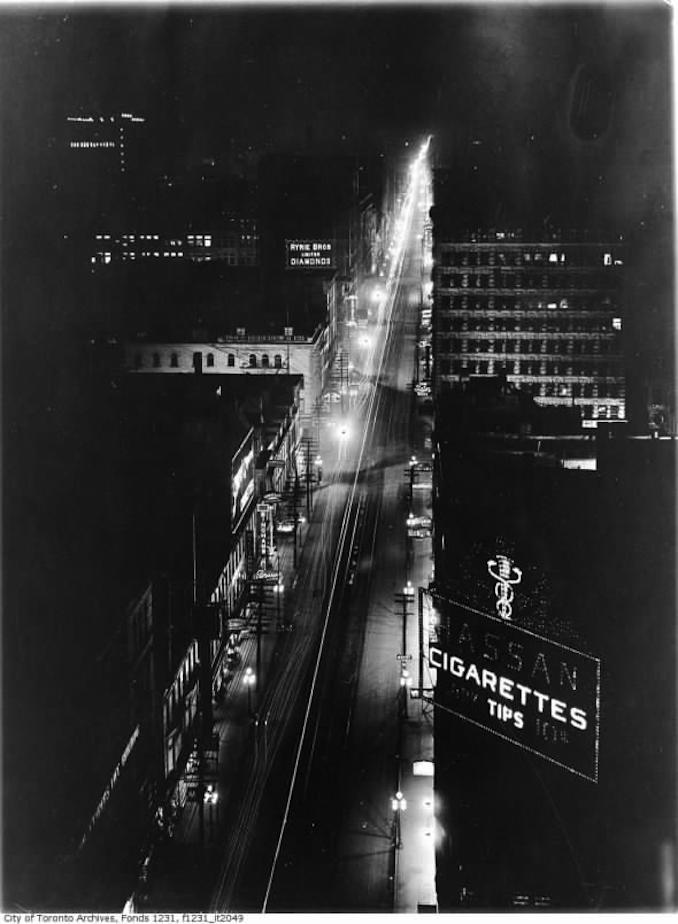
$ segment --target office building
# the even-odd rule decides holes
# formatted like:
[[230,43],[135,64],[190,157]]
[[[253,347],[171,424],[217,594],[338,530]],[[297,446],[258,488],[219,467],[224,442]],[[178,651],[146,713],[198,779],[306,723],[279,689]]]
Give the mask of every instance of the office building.
[[67,144],[71,151],[81,155],[81,163],[88,157],[88,166],[94,158],[109,171],[123,176],[134,170],[139,153],[138,148],[146,121],[144,117],[127,112],[121,112],[106,115],[97,113],[80,114],[67,116],[68,135]]
[[434,266],[433,273],[433,388],[437,395],[473,375],[505,374],[508,381],[533,396],[538,405],[578,407],[584,426],[595,427],[600,420],[626,420],[626,379],[623,346],[624,312],[622,294],[625,252],[622,240],[593,232],[566,232],[546,227],[523,229],[516,224],[475,229],[454,217],[449,172],[438,170],[435,175],[433,221]]

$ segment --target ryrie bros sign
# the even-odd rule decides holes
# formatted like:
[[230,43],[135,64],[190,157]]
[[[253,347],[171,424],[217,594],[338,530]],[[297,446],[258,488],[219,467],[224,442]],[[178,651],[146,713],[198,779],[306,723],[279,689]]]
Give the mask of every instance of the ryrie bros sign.
[[306,240],[289,240],[285,241],[286,251],[286,268],[291,269],[327,269],[334,267],[334,250],[333,241],[328,239]]
[[437,672],[436,699],[457,716],[596,783],[598,776],[600,662],[597,658],[547,639],[505,620],[481,613],[451,602],[443,604],[448,616],[444,641],[429,646],[429,663]]

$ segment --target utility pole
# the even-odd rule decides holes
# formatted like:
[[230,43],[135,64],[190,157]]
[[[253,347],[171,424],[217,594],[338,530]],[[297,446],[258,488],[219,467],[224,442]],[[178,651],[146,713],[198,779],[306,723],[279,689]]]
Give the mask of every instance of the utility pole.
[[310,521],[311,505],[310,478],[310,441],[308,437],[305,437],[306,449],[306,497],[307,517]]
[[419,649],[418,654],[418,677],[419,697],[422,703],[423,710],[423,662],[424,640],[424,622],[423,618],[424,608],[424,596],[425,588],[419,585],[418,590],[418,645]]

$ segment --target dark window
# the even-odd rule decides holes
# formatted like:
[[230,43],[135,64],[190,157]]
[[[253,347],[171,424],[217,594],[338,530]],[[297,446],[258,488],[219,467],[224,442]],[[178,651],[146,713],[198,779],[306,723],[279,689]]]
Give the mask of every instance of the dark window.
[[157,352],[153,354],[152,363],[153,363],[153,367],[156,368],[160,367],[160,356]]
[[279,353],[274,356],[274,364],[275,368],[281,368],[282,366],[282,357]]
[[135,367],[136,369],[141,368],[143,364],[143,360],[142,355],[141,353],[137,353],[136,352],[134,361]]
[[254,354],[250,354],[249,359],[249,366],[251,367],[255,367],[257,366],[257,362],[256,355]]
[[172,353],[170,363],[171,367],[176,368],[178,367],[178,357],[177,353]]
[[230,353],[228,355],[227,364],[230,368],[231,367],[235,366],[235,358],[234,354]]
[[206,363],[207,367],[214,367],[214,354],[212,353],[208,353],[206,357]]
[[269,355],[267,354],[263,354],[262,357],[261,364],[262,362],[262,367],[267,368],[269,367]]

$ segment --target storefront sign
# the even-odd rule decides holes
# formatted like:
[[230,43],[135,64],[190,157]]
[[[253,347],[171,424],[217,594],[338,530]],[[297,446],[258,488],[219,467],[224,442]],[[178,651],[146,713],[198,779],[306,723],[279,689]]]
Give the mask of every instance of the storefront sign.
[[450,603],[447,608],[448,627],[444,640],[429,647],[429,665],[437,670],[436,700],[458,716],[579,775],[596,782],[598,777],[600,662],[597,658],[545,638],[505,620]]
[[334,266],[333,244],[332,240],[286,240],[286,268],[291,269],[326,269]]

